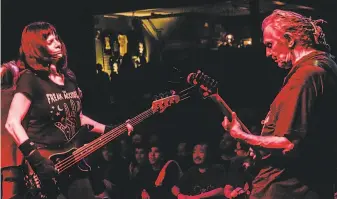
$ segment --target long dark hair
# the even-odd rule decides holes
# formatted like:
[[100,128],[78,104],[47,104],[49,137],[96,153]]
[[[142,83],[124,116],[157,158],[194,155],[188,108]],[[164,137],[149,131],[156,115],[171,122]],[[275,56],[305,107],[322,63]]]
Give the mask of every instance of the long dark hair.
[[18,65],[21,69],[29,69],[37,73],[43,74],[45,72],[49,72],[49,66],[52,61],[52,56],[47,52],[46,47],[47,43],[45,42],[49,35],[54,34],[61,44],[61,51],[63,56],[57,61],[56,65],[58,72],[63,74],[72,81],[76,82],[76,77],[74,73],[68,68],[67,56],[67,52],[65,44],[57,33],[54,26],[47,22],[34,22],[27,25],[22,32],[20,52],[20,61]]

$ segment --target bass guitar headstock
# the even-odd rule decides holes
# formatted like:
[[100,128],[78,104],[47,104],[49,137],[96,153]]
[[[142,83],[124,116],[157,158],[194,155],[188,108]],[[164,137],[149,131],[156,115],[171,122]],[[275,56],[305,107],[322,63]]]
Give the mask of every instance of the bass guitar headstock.
[[161,93],[155,97],[154,95],[155,100],[152,102],[152,106],[151,108],[154,114],[156,112],[162,113],[163,112],[169,107],[180,102],[180,96],[178,95],[176,95],[175,91],[169,91],[171,92]]
[[199,70],[195,73],[190,73],[187,78],[187,82],[192,85],[199,87],[200,91],[201,91],[204,98],[205,98],[213,94],[216,94],[218,89],[218,87],[217,89],[218,81],[203,73],[203,72]]

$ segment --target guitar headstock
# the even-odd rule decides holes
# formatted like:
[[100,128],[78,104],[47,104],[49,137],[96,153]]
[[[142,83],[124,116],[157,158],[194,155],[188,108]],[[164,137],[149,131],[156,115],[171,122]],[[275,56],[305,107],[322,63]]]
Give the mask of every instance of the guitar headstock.
[[217,88],[218,82],[214,79],[203,73],[203,72],[199,70],[195,73],[190,73],[187,78],[187,81],[188,83],[196,86],[199,87],[202,93],[203,97],[207,97],[213,94],[217,93]]
[[152,103],[152,107],[151,108],[154,113],[157,112],[161,113],[163,112],[169,107],[174,104],[175,104],[179,103],[180,99],[180,96],[178,95],[176,95],[175,91],[171,91],[168,93],[162,93],[156,96],[155,95],[155,99]]

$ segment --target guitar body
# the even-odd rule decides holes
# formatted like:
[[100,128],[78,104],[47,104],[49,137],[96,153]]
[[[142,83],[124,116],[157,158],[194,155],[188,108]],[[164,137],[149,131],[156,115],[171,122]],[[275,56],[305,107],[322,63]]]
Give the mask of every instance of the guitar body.
[[[26,174],[24,178],[25,183],[27,190],[26,198],[35,199],[48,198],[53,198],[60,194],[61,190],[69,185],[73,180],[79,178],[77,177],[85,176],[91,169],[90,165],[84,160],[81,161],[74,165],[68,168],[63,172],[59,173],[55,178],[45,181],[41,181],[37,176],[30,166],[28,162],[24,161],[23,167]],[[39,148],[39,152],[40,152],[42,156],[52,161],[55,165],[61,161],[65,160],[67,158],[71,159],[73,153],[78,148],[72,147],[64,149],[52,149],[54,150],[43,148]]]

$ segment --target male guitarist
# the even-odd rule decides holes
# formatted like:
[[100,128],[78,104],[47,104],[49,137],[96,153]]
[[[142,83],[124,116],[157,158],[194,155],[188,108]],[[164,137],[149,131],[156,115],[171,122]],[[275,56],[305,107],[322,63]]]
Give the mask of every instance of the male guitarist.
[[325,36],[320,25],[324,20],[312,20],[294,12],[279,10],[275,10],[272,14],[265,18],[262,24],[263,36],[263,41],[266,47],[266,55],[274,60],[280,68],[291,69],[284,81],[284,85],[271,105],[260,136],[250,135],[243,131],[234,112],[230,121],[226,116],[222,124],[225,130],[229,130],[231,136],[250,145],[260,147],[272,154],[268,158],[260,161],[261,169],[253,181],[253,185],[250,198],[281,199],[307,198],[314,199],[328,199],[333,198],[333,179],[335,175],[335,150],[337,138],[337,66],[329,52],[329,47],[325,40]]
[[[47,182],[49,183],[54,178],[56,173],[53,162],[43,155],[40,148],[55,149],[61,150],[66,147],[66,143],[71,143],[81,126],[86,125],[92,125],[93,129],[90,131],[103,134],[110,131],[112,127],[101,124],[82,114],[82,108],[79,90],[76,83],[76,79],[73,73],[67,66],[67,55],[65,46],[56,31],[53,25],[46,22],[35,22],[26,26],[22,33],[19,67],[25,69],[20,75],[12,102],[9,111],[7,120],[5,126],[6,130],[11,134],[15,142],[34,172],[42,183]],[[71,182],[66,182],[62,183],[62,192],[68,199],[77,198],[85,199],[88,198],[94,199],[94,195],[89,181],[86,177],[80,178],[76,178]],[[57,198],[56,193],[53,192],[48,198]],[[132,131],[133,127],[127,123],[127,130]],[[47,193],[54,188],[48,186]]]

